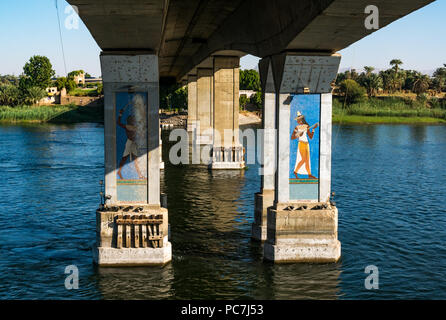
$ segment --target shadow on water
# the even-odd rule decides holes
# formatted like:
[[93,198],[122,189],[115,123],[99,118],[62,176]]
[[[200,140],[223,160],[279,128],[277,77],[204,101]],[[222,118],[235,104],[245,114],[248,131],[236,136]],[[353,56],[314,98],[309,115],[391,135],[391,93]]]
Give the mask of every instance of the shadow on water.
[[91,106],[86,106],[80,106],[74,107],[70,110],[59,114],[48,120],[48,123],[58,124],[61,123],[82,123],[86,122],[93,123],[104,123],[104,109],[103,105],[95,106],[97,105]]
[[169,264],[163,267],[151,267],[141,268],[137,267],[131,268],[109,268],[95,267],[97,287],[103,299],[122,299],[126,300],[137,299],[168,299],[175,295],[172,290],[173,274],[173,266]]

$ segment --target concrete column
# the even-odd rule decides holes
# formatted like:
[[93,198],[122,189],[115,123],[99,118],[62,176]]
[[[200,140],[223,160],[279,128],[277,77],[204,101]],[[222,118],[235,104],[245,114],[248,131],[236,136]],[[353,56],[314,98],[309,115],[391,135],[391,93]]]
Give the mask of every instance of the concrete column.
[[116,266],[164,264],[171,260],[171,245],[168,241],[168,218],[167,209],[160,207],[160,155],[158,59],[157,55],[130,52],[120,53],[105,53],[101,53],[101,65],[104,85],[105,167],[105,193],[109,200],[97,212],[97,243],[93,252],[95,262],[100,265],[109,265]]
[[197,138],[196,142],[199,144],[203,144],[207,145],[212,144],[213,122],[213,69],[209,68],[197,68],[197,91],[196,95],[197,101],[197,113],[196,117],[197,121]]
[[340,258],[341,246],[337,238],[338,212],[336,207],[330,203],[331,137],[331,84],[336,77],[340,61],[340,55],[314,55],[292,53],[278,55],[271,57],[276,95],[276,114],[277,146],[274,205],[267,210],[267,240],[264,247],[264,258],[276,262],[335,262]]
[[[243,148],[239,140],[239,57],[227,56],[214,56],[214,117],[213,122],[214,126],[213,147],[213,157],[210,166],[211,169],[240,169],[244,168],[245,164],[243,157]],[[223,154],[223,158],[218,158],[214,156]]]
[[159,124],[159,138],[160,136],[159,142],[159,146],[160,162],[160,170],[164,170],[165,166],[165,164],[162,158],[162,146],[161,129],[161,124]]
[[188,75],[187,81],[188,95],[188,108],[187,127],[187,131],[189,132],[193,132],[194,128],[196,127],[197,113],[197,76],[195,75]]
[[259,62],[259,67],[263,96],[262,133],[261,137],[262,141],[261,156],[262,160],[261,177],[261,187],[260,192],[255,194],[255,208],[254,221],[252,225],[252,238],[261,241],[265,241],[267,236],[267,208],[273,205],[274,199],[275,165],[276,143],[275,124],[275,120],[276,107],[274,82],[270,58],[264,58]]

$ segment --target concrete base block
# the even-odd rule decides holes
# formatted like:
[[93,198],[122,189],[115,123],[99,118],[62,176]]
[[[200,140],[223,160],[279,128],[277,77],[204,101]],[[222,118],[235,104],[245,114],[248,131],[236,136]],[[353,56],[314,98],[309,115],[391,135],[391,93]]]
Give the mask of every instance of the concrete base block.
[[239,170],[245,168],[245,162],[243,161],[239,162],[212,162],[209,166],[210,169],[215,170],[222,170],[226,169]]
[[172,257],[172,247],[170,242],[168,242],[161,248],[124,248],[116,249],[118,248],[95,247],[93,250],[93,257],[96,264],[100,266],[112,266],[116,267],[121,266],[140,266],[163,265],[171,261]]
[[254,221],[252,225],[252,236],[251,234],[252,239],[259,241],[266,241],[267,237],[267,211],[268,207],[272,206],[274,201],[274,190],[263,190],[263,191],[255,194],[255,206]]
[[274,245],[268,242],[265,243],[264,248],[264,259],[278,263],[293,263],[297,262],[308,263],[328,263],[337,262],[341,256],[341,243],[337,240],[333,240],[333,241],[326,243],[303,242],[299,243],[281,243]]
[[319,263],[334,262],[338,261],[341,255],[341,245],[337,237],[338,213],[337,208],[329,203],[297,203],[277,204],[268,208],[267,215],[267,240],[264,246],[264,259],[280,263],[303,262],[310,263]]

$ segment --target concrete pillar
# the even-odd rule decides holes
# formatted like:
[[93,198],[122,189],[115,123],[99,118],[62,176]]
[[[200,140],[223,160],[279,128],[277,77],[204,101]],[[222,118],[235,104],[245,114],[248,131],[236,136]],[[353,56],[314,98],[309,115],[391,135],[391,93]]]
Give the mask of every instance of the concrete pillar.
[[93,252],[95,262],[100,265],[117,266],[150,265],[161,265],[171,261],[171,245],[168,239],[168,218],[167,209],[160,207],[160,155],[158,59],[157,55],[130,52],[122,53],[105,53],[101,53],[101,65],[104,85],[105,167],[105,194],[108,200],[97,212],[97,242]]
[[214,117],[213,119],[214,129],[212,159],[210,166],[211,169],[241,169],[245,167],[244,156],[244,151],[239,139],[239,64],[240,60],[239,57],[229,56],[214,56]]
[[187,79],[188,97],[188,108],[187,127],[187,131],[189,132],[193,132],[195,127],[196,127],[197,113],[197,76],[195,75],[188,75]]
[[165,164],[162,158],[162,146],[161,129],[161,122],[159,125],[159,138],[160,136],[159,142],[159,146],[160,162],[160,170],[164,170],[165,166]]
[[335,262],[340,258],[341,246],[337,238],[338,212],[336,207],[330,203],[331,147],[331,83],[336,77],[341,57],[337,55],[313,55],[293,53],[289,55],[285,53],[271,57],[276,93],[276,112],[277,150],[274,205],[268,208],[267,217],[267,240],[264,247],[264,258],[276,262]]
[[207,145],[212,144],[213,122],[213,68],[197,68],[197,91],[196,95],[197,103],[197,113],[196,118],[197,128],[196,143],[201,144]]
[[261,241],[265,241],[267,237],[267,211],[268,207],[272,206],[274,201],[274,197],[276,138],[275,129],[276,121],[275,117],[276,99],[272,69],[270,58],[265,58],[260,61],[259,66],[263,97],[262,131],[261,142],[262,147],[261,150],[262,165],[261,180],[261,187],[260,192],[255,194],[255,208],[254,221],[252,225],[252,238]]

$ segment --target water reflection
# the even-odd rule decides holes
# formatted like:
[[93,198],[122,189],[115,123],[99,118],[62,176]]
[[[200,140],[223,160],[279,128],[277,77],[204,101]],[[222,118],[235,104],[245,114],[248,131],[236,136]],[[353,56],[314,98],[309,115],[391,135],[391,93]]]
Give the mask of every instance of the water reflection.
[[410,126],[411,140],[419,142],[424,142],[426,139],[427,128],[426,126],[418,125],[412,125],[414,126]]
[[324,264],[320,265],[306,264],[275,265],[272,269],[268,279],[271,283],[272,295],[272,299],[336,299],[341,296],[340,291],[340,283],[341,263],[336,264]]
[[103,299],[123,299],[127,300],[132,299],[168,299],[174,295],[171,285],[174,278],[172,265],[169,264],[161,268],[160,267],[130,268],[107,268],[95,267],[96,275],[97,287],[101,294]]

